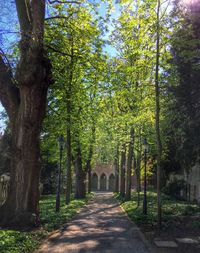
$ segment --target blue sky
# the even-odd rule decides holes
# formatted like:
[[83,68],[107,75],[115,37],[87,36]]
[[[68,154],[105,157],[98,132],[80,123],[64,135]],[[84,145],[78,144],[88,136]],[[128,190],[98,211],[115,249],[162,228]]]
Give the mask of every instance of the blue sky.
[[[9,55],[9,54],[12,50],[12,46],[13,44],[16,40],[18,36],[17,29],[18,24],[16,10],[14,1],[9,0],[11,1],[0,0],[0,7],[1,11],[0,20],[0,48],[4,50],[3,51]],[[114,8],[111,13],[111,21],[108,25],[108,28],[109,32],[105,35],[105,39],[109,41],[109,36],[112,31],[113,31],[112,20],[118,17],[120,13],[119,9],[119,5],[114,4]],[[105,52],[112,56],[116,55],[116,49],[114,48],[110,45],[106,45],[104,49]],[[102,1],[99,10],[100,15],[105,16],[106,7],[107,3],[102,3]],[[4,122],[0,117],[0,132],[2,132],[5,126]],[[3,110],[3,108],[0,102],[0,114]],[[114,0],[113,3],[115,2]]]

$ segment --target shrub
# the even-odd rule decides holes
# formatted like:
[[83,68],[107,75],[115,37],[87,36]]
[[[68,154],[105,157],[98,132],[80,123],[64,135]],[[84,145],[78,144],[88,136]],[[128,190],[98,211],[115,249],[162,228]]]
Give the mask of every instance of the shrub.
[[176,179],[174,180],[167,185],[163,190],[164,193],[173,197],[177,199],[184,199],[184,193],[182,197],[181,195],[181,191],[186,192],[186,188],[187,186],[185,180],[178,180]]

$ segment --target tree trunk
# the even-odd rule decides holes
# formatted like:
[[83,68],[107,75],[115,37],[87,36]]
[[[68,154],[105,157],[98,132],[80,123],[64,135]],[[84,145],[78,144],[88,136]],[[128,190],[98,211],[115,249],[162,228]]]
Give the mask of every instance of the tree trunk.
[[71,187],[72,183],[71,172],[71,131],[70,127],[71,128],[69,124],[70,124],[70,118],[69,121],[67,123],[67,143],[66,147],[67,153],[67,162],[66,160],[67,166],[67,172],[66,177],[67,175],[66,190],[66,200],[65,198],[66,204],[69,204],[71,199]]
[[0,223],[7,226],[27,226],[36,224],[38,220],[39,182],[40,168],[40,155],[39,142],[42,123],[45,113],[47,90],[51,80],[51,75],[50,71],[51,67],[49,61],[43,48],[44,20],[45,12],[45,0],[36,0],[27,5],[25,1],[16,0],[16,4],[19,21],[21,34],[20,51],[20,60],[17,66],[15,80],[13,77],[10,69],[6,65],[2,56],[0,56],[0,98],[2,103],[6,110],[9,117],[12,135],[11,179],[10,190],[8,197],[5,203],[0,209]]
[[161,226],[161,178],[161,160],[162,150],[160,132],[160,98],[159,79],[159,66],[160,46],[160,0],[158,0],[157,3],[157,18],[156,37],[156,64],[155,81],[155,85],[156,105],[156,113],[155,130],[156,134],[157,154],[157,210],[158,224],[158,228],[162,227]]
[[86,174],[84,170],[83,171],[82,162],[81,151],[80,142],[78,142],[77,151],[75,161],[75,168],[76,176],[75,181],[76,179],[75,186],[75,198],[78,199],[82,199],[86,197],[86,186],[85,182],[86,178]]
[[133,158],[134,142],[134,130],[135,129],[131,128],[130,133],[130,139],[128,155],[127,167],[126,182],[126,191],[125,198],[127,201],[131,199],[131,175],[133,162]]
[[87,172],[88,176],[88,193],[91,193],[91,163],[93,152],[93,144],[91,144],[89,152],[89,156],[87,162],[86,161],[86,166],[85,171]]
[[[38,212],[39,190],[40,160],[40,145],[39,141],[42,122],[45,113],[47,89],[48,86],[38,74],[37,78],[32,86],[22,86],[20,90],[20,104],[16,118],[12,120],[12,147],[11,151],[13,155],[11,159],[11,177],[10,192],[7,200],[0,210],[0,218],[2,222],[7,225],[20,225],[24,226],[35,223],[37,222]],[[43,65],[38,64],[37,68],[45,69]],[[42,58],[42,53],[39,57]]]
[[88,193],[91,193],[91,165],[90,168],[88,170]]
[[136,176],[137,184],[136,186],[137,192],[141,192],[141,154],[142,153],[138,152],[136,160]]
[[95,140],[95,134],[96,130],[95,121],[93,120],[92,132],[91,135],[90,146],[89,151],[88,158],[86,162],[86,166],[85,171],[87,172],[88,176],[88,193],[92,192],[91,191],[91,163],[93,155],[93,152]]
[[74,58],[73,45],[73,41],[72,39],[71,52],[71,58],[69,66],[69,75],[68,86],[66,90],[66,96],[67,120],[66,124],[67,130],[66,129],[67,135],[67,146],[66,144],[67,158],[66,164],[67,169],[67,173],[66,192],[66,204],[69,204],[71,199],[71,191],[72,181],[71,162],[72,158],[71,149],[71,104],[72,90],[73,78]]
[[125,174],[126,158],[126,147],[127,146],[123,145],[121,155],[121,159],[120,174],[120,196],[124,198],[125,196]]
[[115,172],[115,192],[118,193],[119,191],[119,147],[117,146],[116,154],[114,162]]

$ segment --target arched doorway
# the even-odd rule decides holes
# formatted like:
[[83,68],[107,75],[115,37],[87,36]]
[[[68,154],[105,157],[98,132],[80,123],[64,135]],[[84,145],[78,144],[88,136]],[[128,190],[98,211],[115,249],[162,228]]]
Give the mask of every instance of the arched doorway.
[[96,173],[94,173],[93,175],[92,173],[91,184],[91,189],[93,190],[97,190],[98,188],[98,177]]
[[100,178],[100,190],[101,190],[105,191],[106,189],[106,175],[103,173]]
[[114,174],[110,174],[109,179],[109,189],[110,191],[114,191],[115,182],[115,178]]

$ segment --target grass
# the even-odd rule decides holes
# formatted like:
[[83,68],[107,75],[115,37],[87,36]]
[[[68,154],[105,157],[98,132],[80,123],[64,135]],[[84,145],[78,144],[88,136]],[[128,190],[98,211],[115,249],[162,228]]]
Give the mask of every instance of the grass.
[[86,199],[80,200],[73,199],[69,205],[65,205],[65,200],[64,196],[61,196],[61,206],[59,214],[55,212],[55,195],[42,196],[40,202],[40,215],[42,230],[37,230],[30,232],[24,232],[13,230],[0,230],[0,253],[26,253],[31,252],[37,248],[41,242],[41,240],[45,238],[48,234],[50,232],[58,228],[63,224],[72,219],[77,212],[79,211],[82,206],[86,204],[89,199],[94,195],[92,194],[87,195]]
[[[147,193],[148,209],[148,215],[143,215],[143,209],[142,211],[143,203],[143,195],[141,192],[140,197],[140,204],[138,207],[137,202],[138,198],[137,197],[137,193],[135,192],[132,193],[131,201],[128,201],[124,202],[124,201],[119,195],[115,195],[116,198],[120,201],[121,205],[128,215],[136,224],[141,225],[148,225],[152,226],[156,224],[157,218],[157,194],[153,191],[148,191]],[[164,194],[162,194],[162,218],[165,223],[170,222],[170,220],[173,220],[181,216],[187,216],[199,215],[200,213],[200,207],[196,204],[188,204],[188,202],[184,201],[178,201]],[[195,224],[198,225],[200,224]]]

